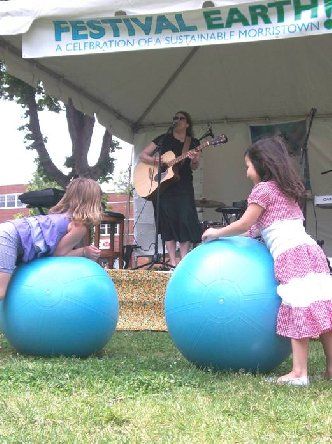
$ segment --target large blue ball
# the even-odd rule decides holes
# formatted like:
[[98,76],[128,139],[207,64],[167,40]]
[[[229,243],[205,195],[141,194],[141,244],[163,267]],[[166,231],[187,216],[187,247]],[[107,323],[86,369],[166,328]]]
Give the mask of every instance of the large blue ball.
[[3,307],[4,301],[2,300],[0,300],[0,333],[4,332],[3,331],[3,322],[4,324],[3,317]]
[[85,258],[69,257],[52,257],[35,260],[25,265],[19,266],[12,278],[3,305],[3,329],[8,340],[16,350],[22,353],[44,356],[57,355],[85,357],[101,349],[108,342],[116,327],[119,308],[117,295],[114,284],[104,269],[94,262]]
[[174,343],[186,358],[199,366],[210,367],[220,370],[239,370],[264,372],[272,369],[281,363],[290,353],[290,341],[276,335],[276,320],[281,298],[277,297],[272,257],[266,247],[258,241],[244,237],[234,237],[217,240],[198,246],[183,259],[173,273],[166,290],[165,309],[167,326]]

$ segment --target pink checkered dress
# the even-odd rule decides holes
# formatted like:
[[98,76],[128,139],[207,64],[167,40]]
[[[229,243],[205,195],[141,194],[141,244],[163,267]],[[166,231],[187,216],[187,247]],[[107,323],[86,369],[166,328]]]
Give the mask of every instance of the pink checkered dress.
[[303,224],[303,215],[299,206],[295,201],[285,196],[273,180],[256,184],[248,198],[248,205],[254,202],[265,209],[254,227],[259,231],[273,257],[276,277],[279,283],[277,291],[282,300],[278,315],[277,326],[277,334],[295,339],[306,338],[317,338],[323,333],[332,330],[332,280],[326,258],[322,250],[317,244],[305,231]]

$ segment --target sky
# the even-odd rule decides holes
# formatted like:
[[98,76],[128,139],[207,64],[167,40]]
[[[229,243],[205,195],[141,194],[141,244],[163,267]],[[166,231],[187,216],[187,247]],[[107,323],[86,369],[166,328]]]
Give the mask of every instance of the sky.
[[[24,132],[17,129],[25,123],[23,117],[24,111],[20,106],[13,102],[0,100],[0,114],[1,122],[0,143],[1,151],[0,174],[0,185],[20,184],[24,184],[30,181],[35,170],[35,165],[34,160],[35,156],[34,151],[25,149],[24,140]],[[47,147],[49,153],[52,159],[57,166],[64,171],[63,166],[65,159],[71,152],[71,142],[67,127],[67,122],[64,113],[61,115],[51,112],[44,111],[39,114],[41,128],[43,135],[48,138]],[[122,149],[117,151],[114,155],[116,158],[114,175],[115,181],[122,171],[127,171],[129,166],[131,155],[132,146],[126,142],[120,141]],[[95,163],[99,154],[99,150],[104,132],[104,128],[98,124],[95,128],[88,159],[90,165]],[[112,184],[102,186],[104,190],[112,190]]]

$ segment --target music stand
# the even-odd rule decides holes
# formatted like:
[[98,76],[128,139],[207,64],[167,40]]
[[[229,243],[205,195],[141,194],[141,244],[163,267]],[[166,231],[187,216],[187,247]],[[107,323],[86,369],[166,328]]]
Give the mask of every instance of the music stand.
[[242,216],[245,211],[245,208],[235,207],[219,207],[214,211],[222,213],[223,220],[227,223],[225,224],[228,225],[231,223],[231,218],[235,216],[235,220],[237,220]]

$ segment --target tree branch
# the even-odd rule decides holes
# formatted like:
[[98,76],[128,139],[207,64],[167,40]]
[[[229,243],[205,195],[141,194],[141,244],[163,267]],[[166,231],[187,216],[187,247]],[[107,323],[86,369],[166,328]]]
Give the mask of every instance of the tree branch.
[[31,133],[33,141],[31,147],[37,151],[39,158],[40,163],[43,169],[48,176],[53,178],[60,186],[64,187],[69,183],[70,177],[61,172],[56,166],[51,159],[47,151],[43,138],[40,127],[38,115],[37,106],[35,95],[35,92],[32,87],[31,90],[26,96],[27,114],[29,118],[29,129]]
[[105,129],[101,148],[100,152],[99,157],[95,165],[90,168],[91,177],[96,178],[104,176],[108,173],[112,173],[114,169],[114,165],[110,157],[110,153],[112,152],[113,141],[112,138],[112,134],[109,129]]
[[85,114],[76,109],[71,99],[69,99],[68,104],[65,105],[68,128],[72,142],[72,150],[74,173],[80,176],[90,176],[90,168],[88,164],[87,158],[90,146],[95,122],[95,118]]

